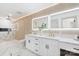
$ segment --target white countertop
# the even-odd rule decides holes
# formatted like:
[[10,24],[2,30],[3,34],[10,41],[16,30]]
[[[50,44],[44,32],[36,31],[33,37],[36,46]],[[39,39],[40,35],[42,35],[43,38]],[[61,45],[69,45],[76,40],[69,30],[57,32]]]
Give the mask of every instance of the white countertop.
[[48,38],[52,40],[53,40],[53,39],[58,41],[63,42],[74,44],[75,44],[79,45],[79,41],[71,38],[59,37],[55,37],[43,36],[30,34],[30,35],[27,36],[33,36],[37,37]]

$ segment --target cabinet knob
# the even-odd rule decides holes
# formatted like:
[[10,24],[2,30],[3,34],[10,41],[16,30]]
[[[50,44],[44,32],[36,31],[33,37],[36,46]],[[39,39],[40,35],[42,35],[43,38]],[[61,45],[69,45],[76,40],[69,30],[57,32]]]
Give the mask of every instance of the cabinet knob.
[[47,43],[45,46],[46,49],[49,49],[49,45]]
[[30,40],[28,40],[28,43],[30,43]]
[[35,51],[38,52],[37,48]]

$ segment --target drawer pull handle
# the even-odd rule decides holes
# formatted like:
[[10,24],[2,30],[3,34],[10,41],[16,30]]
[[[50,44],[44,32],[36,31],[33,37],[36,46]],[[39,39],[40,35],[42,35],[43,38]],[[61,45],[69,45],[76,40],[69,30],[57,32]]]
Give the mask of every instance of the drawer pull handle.
[[34,39],[37,40],[39,39]]
[[79,50],[79,49],[75,48],[73,49],[78,50]]
[[37,52],[38,52],[38,50],[34,50]]
[[38,43],[35,43],[35,45],[38,45]]

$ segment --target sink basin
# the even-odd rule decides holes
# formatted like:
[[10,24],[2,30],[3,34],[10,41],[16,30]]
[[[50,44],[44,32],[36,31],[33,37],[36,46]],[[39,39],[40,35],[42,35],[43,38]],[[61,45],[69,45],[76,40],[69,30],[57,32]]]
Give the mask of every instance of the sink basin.
[[79,41],[79,39],[75,39],[73,40]]

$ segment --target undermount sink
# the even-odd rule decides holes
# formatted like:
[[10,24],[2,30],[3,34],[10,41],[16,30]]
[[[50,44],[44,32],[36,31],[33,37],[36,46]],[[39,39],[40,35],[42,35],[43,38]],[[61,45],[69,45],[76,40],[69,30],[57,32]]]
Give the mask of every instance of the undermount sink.
[[75,39],[73,40],[79,41],[79,39]]

